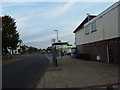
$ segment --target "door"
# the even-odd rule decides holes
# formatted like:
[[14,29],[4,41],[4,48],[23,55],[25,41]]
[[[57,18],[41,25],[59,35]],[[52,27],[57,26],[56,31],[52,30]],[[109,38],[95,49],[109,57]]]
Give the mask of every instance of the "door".
[[108,45],[107,48],[108,61],[108,63],[113,63],[113,46],[112,45]]

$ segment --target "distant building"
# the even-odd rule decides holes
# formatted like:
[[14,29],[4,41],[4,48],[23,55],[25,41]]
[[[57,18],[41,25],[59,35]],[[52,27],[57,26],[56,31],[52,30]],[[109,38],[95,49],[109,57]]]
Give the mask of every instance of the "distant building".
[[75,34],[75,43],[77,50],[79,54],[88,54],[90,60],[96,60],[94,61],[100,60],[102,62],[109,63],[113,63],[120,64],[119,62],[120,56],[119,57],[120,49],[120,30],[119,26],[120,16],[120,2],[117,2],[111,6],[101,13],[95,17],[96,16],[88,15],[82,23],[78,26],[74,32]]
[[30,53],[37,52],[39,50],[35,47],[30,46],[28,50]]
[[23,45],[22,40],[19,40],[17,45],[16,49],[13,50],[13,53],[12,53],[12,49],[8,49],[8,52],[11,54],[17,54],[21,54],[22,50],[22,48],[21,48]]
[[21,48],[23,45],[22,40],[18,40],[20,41],[18,42],[16,50],[14,50],[14,53],[17,54],[21,54],[22,50],[22,48]]
[[29,47],[27,46],[25,46],[25,51],[28,51],[29,49]]

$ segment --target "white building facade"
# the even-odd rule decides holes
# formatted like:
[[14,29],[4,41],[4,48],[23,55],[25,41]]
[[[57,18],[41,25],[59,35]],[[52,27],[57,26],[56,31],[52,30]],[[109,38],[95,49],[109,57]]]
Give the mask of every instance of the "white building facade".
[[19,40],[17,45],[16,50],[15,48],[12,53],[12,50],[13,49],[8,49],[8,52],[11,54],[21,54],[22,50],[22,48],[21,48],[23,45],[22,40]]

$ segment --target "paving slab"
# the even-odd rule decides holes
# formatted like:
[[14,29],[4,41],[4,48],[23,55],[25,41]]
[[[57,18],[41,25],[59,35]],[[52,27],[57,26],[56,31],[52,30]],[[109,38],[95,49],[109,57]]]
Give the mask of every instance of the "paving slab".
[[[57,67],[52,65],[52,57],[48,56],[47,56],[49,59],[49,65],[48,69],[43,77],[43,78],[40,82],[40,83],[37,88],[69,88],[78,88],[90,86],[110,84],[115,83],[119,83],[118,80],[118,69],[120,66],[115,65],[113,64],[109,64],[103,63],[92,61],[86,61],[78,59],[72,58],[71,56],[67,55],[62,58],[63,59],[59,58],[58,61],[58,65]],[[119,85],[114,85],[114,87],[116,87]]]

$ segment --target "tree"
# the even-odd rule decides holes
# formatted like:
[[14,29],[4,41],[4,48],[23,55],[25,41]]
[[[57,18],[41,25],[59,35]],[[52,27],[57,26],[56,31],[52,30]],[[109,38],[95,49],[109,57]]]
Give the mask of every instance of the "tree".
[[15,19],[8,15],[6,15],[2,17],[2,49],[4,54],[7,54],[8,51],[7,48],[12,49],[12,52],[14,48],[15,50],[19,39],[19,34],[16,30],[17,26],[16,25]]
[[2,17],[0,15],[0,56],[2,53]]

